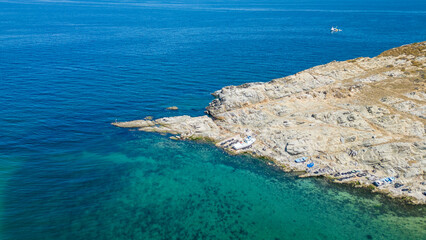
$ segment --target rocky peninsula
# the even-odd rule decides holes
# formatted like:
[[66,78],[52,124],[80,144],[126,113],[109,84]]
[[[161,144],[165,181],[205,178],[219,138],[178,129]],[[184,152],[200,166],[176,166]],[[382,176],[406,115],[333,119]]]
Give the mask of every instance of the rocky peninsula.
[[[426,112],[426,82],[425,77],[426,55],[426,41],[403,46],[386,51],[374,58],[363,57],[341,62],[334,61],[324,65],[314,67],[284,78],[277,79],[264,83],[249,83],[238,86],[227,86],[213,93],[214,99],[206,109],[206,115],[198,117],[182,116],[112,123],[115,127],[136,128],[142,131],[171,133],[175,139],[203,139],[213,141],[216,146],[235,154],[246,153],[271,160],[286,171],[301,171],[303,176],[325,176],[333,181],[367,187],[375,191],[386,193],[393,197],[400,197],[412,203],[426,204],[426,139],[425,134]],[[247,148],[236,150],[232,148],[233,144],[249,136],[255,137],[256,141]],[[394,177],[394,181],[376,187],[371,184],[386,177]],[[307,157],[306,162],[297,164],[294,160],[302,157]],[[314,163],[313,167],[308,168],[307,163]]]

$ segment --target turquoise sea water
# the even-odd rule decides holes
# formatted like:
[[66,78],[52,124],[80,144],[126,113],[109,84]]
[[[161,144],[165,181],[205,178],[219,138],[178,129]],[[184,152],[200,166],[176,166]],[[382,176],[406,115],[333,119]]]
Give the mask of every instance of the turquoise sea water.
[[[231,156],[206,143],[172,141],[166,136],[114,128],[109,122],[137,119],[147,116],[202,115],[205,107],[212,99],[210,93],[224,86],[256,81],[267,81],[335,60],[343,60],[364,56],[372,57],[387,49],[409,43],[426,40],[426,4],[422,1],[261,1],[159,1],[0,1],[0,239],[10,240],[33,239],[47,240],[52,239],[426,239],[425,207],[404,206],[381,196],[356,189],[332,185],[321,179],[298,179],[249,156]],[[329,28],[336,25],[344,30],[338,34],[329,34]],[[180,108],[176,112],[163,110],[172,104]]]

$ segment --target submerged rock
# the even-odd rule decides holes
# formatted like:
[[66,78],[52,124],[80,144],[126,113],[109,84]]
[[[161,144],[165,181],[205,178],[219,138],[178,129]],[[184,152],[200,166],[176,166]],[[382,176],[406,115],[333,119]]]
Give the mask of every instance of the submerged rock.
[[[230,152],[237,153],[245,152],[269,159],[288,170],[307,171],[306,176],[326,175],[332,177],[354,170],[363,172],[343,177],[340,181],[353,181],[364,186],[384,177],[396,177],[398,182],[410,188],[410,191],[403,191],[392,184],[386,184],[375,190],[386,192],[393,196],[409,196],[412,201],[418,203],[426,203],[426,198],[423,194],[426,190],[425,180],[426,156],[425,118],[426,114],[426,82],[424,72],[426,61],[426,42],[403,46],[387,51],[374,58],[361,58],[340,62],[336,61],[309,69],[288,77],[273,80],[266,83],[250,83],[239,86],[227,86],[213,93],[214,99],[206,109],[207,116],[195,117],[184,116],[113,123],[114,126],[136,128],[143,131],[164,132],[178,135],[178,139],[208,139]],[[248,149],[239,150],[232,149],[232,145],[251,135],[257,139]],[[314,167],[308,169],[304,163],[294,163],[294,159],[305,156],[312,158],[307,162],[315,162]]]

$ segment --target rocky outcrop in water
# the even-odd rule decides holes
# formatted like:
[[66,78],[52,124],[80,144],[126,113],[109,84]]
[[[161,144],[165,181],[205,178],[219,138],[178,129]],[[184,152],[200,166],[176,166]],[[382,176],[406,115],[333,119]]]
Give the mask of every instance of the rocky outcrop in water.
[[[306,171],[305,176],[325,175],[339,182],[349,182],[366,186],[384,177],[395,177],[394,181],[378,187],[376,191],[386,192],[393,196],[402,196],[415,203],[426,203],[426,183],[425,179],[426,161],[426,139],[425,134],[426,112],[426,83],[425,76],[426,54],[426,41],[389,50],[374,58],[361,58],[340,62],[333,62],[312,68],[284,78],[276,79],[266,83],[249,83],[239,86],[227,86],[213,93],[214,99],[206,109],[207,116],[196,117],[182,116],[148,120],[113,123],[117,127],[138,128],[143,131],[172,133],[179,139],[207,139],[233,153],[249,153],[253,155],[270,159],[286,170]],[[237,151],[232,149],[232,145],[247,136],[254,136],[257,140],[251,147]],[[296,164],[295,159],[304,156],[309,157],[308,162]],[[314,167],[308,169],[306,163],[314,163]]]

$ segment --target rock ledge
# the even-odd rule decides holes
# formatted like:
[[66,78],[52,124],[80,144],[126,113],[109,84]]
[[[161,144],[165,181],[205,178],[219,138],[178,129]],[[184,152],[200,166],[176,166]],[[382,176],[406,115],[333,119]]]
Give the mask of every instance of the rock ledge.
[[[198,117],[182,116],[148,120],[112,123],[117,127],[136,128],[142,131],[172,133],[176,139],[207,139],[213,141],[216,145],[232,153],[249,153],[256,156],[270,159],[287,171],[305,171],[304,176],[327,176],[337,182],[350,182],[356,185],[372,187],[371,183],[386,177],[395,177],[395,181],[373,189],[396,197],[402,197],[412,203],[426,204],[426,183],[425,179],[426,159],[426,141],[425,134],[426,112],[425,72],[426,58],[426,41],[389,50],[374,58],[361,58],[340,62],[333,62],[312,68],[284,78],[276,79],[266,83],[249,83],[239,86],[227,86],[213,93],[215,98],[205,110],[208,115]],[[250,135],[255,136],[257,140],[253,145],[246,149],[236,151],[232,149],[232,144]],[[304,157],[310,158],[304,163],[294,163],[295,158]],[[306,163],[314,162],[314,167],[307,168]]]

